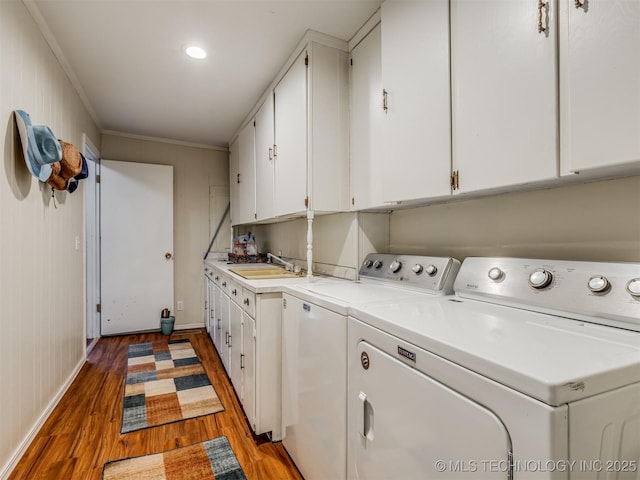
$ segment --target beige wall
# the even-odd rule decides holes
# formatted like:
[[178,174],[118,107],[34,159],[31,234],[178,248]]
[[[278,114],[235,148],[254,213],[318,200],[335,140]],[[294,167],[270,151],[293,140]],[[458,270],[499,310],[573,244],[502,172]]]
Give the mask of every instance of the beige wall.
[[116,135],[104,134],[102,138],[102,155],[103,159],[170,165],[174,168],[174,299],[184,301],[184,310],[180,312],[174,310],[177,328],[188,326],[202,326],[204,321],[204,306],[205,298],[202,260],[210,241],[210,188],[215,187],[228,187],[229,180],[228,165],[228,152],[139,139]]
[[[456,199],[448,203],[397,210],[387,214],[358,214],[345,213],[316,217],[314,224],[314,261],[352,269],[357,268],[365,255],[373,251],[455,257],[462,260],[468,256],[502,256],[597,261],[640,262],[640,177],[623,178],[526,192],[510,193],[472,199]],[[306,252],[306,219],[299,219],[286,222],[242,228],[235,234],[253,230],[262,251],[282,252],[284,256],[304,260]],[[336,272],[342,277],[343,269]]]
[[451,256],[462,260],[468,256],[498,256],[596,261],[627,261],[640,262],[640,177],[624,178],[529,192],[513,193],[411,209],[395,211],[390,217],[390,252]]
[[2,430],[0,437],[0,479],[8,472],[56,399],[84,361],[85,349],[84,268],[84,241],[76,251],[75,238],[84,239],[84,189],[82,184],[73,194],[57,193],[57,209],[52,201],[50,188],[31,176],[24,163],[12,110],[21,109],[29,113],[34,124],[49,125],[58,137],[82,148],[82,133],[86,133],[94,145],[101,146],[98,130],[21,1],[0,0],[0,97],[2,156],[0,164],[0,340],[0,406]]

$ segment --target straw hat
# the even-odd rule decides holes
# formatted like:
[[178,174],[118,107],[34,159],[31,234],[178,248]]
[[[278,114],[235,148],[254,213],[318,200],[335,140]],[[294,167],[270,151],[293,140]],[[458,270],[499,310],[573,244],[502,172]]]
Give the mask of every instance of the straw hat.
[[81,173],[83,164],[81,154],[74,145],[60,140],[59,143],[62,150],[62,159],[58,162],[52,164],[52,171],[47,183],[57,190],[67,190],[68,181]]

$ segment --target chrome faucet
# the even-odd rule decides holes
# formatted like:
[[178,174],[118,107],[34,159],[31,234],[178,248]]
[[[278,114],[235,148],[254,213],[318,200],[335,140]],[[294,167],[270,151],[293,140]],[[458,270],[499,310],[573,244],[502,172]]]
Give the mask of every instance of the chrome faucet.
[[285,266],[286,270],[293,271],[295,266],[291,263],[286,261],[281,258],[270,253],[267,253],[267,257],[270,259],[272,264],[274,260],[280,263]]

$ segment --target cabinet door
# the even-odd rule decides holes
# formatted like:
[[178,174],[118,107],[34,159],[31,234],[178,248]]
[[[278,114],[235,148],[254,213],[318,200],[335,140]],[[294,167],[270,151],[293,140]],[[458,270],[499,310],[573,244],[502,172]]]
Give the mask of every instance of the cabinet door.
[[[453,154],[453,168],[459,172],[459,186],[454,194],[513,185],[557,177],[558,162],[557,105],[556,0],[550,0],[538,11],[538,0],[451,0],[451,47]],[[544,30],[538,31],[538,14]]]
[[640,161],[640,2],[636,0],[585,0],[582,7],[576,8],[573,1],[563,4],[560,42],[561,116],[561,158],[563,174],[599,167]]
[[[255,221],[255,138],[255,131],[253,122],[251,122],[242,129],[237,140],[234,144],[237,143],[230,155],[230,167],[232,187],[232,222],[234,225],[251,223]],[[237,170],[232,168],[235,162],[238,166]]]
[[255,432],[256,428],[255,411],[256,396],[255,381],[255,363],[256,337],[255,322],[253,318],[245,313],[242,313],[242,362],[241,366],[243,374],[243,389],[242,402],[243,408],[252,428]]
[[276,155],[274,175],[274,215],[279,216],[300,212],[306,210],[305,203],[307,188],[307,68],[305,64],[306,54],[306,49],[299,56],[285,75],[275,88],[275,135]]
[[351,210],[358,210],[380,205],[383,182],[381,171],[383,164],[381,129],[384,112],[382,108],[381,45],[381,27],[379,23],[351,52],[351,74],[350,165],[350,178]]
[[214,284],[213,287],[213,304],[215,305],[213,315],[211,329],[210,334],[216,349],[220,354],[222,346],[221,344],[222,332],[222,327],[220,319],[221,313],[221,297],[219,288]]
[[239,220],[241,216],[240,207],[240,185],[238,181],[240,173],[239,140],[237,139],[229,146],[229,172],[230,194],[230,214],[231,224],[235,225],[240,223]]
[[274,157],[273,153],[274,139],[274,111],[273,92],[267,98],[257,113],[255,119],[256,183],[256,210],[257,220],[263,220],[273,217],[274,187]]
[[382,6],[382,28],[381,32],[382,58],[382,86],[386,93],[386,109],[383,118],[383,167],[382,174],[385,181],[384,202],[450,195],[449,179],[451,168],[449,42],[449,0],[386,0]]
[[230,330],[228,339],[229,357],[229,368],[227,371],[230,377],[233,386],[239,398],[242,398],[242,372],[241,365],[242,343],[242,308],[232,300],[230,303],[230,318],[229,316]]
[[210,278],[205,277],[206,285],[206,293],[205,316],[205,326],[211,337],[214,341],[215,328],[214,330],[215,320],[215,315],[214,286],[214,282],[209,279]]
[[229,373],[229,356],[228,339],[230,332],[229,320],[230,308],[230,301],[228,296],[220,291],[220,315],[218,319],[219,325],[219,331],[221,335],[219,343],[220,343],[220,347],[218,351],[226,371]]

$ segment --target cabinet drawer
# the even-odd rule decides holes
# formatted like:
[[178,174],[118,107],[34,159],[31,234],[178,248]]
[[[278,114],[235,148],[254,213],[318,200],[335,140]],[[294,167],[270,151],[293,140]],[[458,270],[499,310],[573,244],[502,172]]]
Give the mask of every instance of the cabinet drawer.
[[250,316],[255,319],[256,311],[256,293],[252,292],[245,288],[242,293],[242,305],[245,312]]
[[229,281],[228,277],[218,273],[216,273],[214,277],[214,281],[221,291],[228,295],[229,287]]
[[229,295],[230,299],[239,305],[241,305],[242,300],[243,296],[243,288],[239,284],[234,281],[229,279],[227,280],[228,286],[227,294]]

